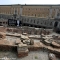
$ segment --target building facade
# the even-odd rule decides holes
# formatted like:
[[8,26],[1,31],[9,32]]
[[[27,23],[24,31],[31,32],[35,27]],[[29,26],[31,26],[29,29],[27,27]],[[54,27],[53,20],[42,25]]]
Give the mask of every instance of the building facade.
[[[49,28],[54,28],[54,24],[55,26],[56,25],[57,28],[58,27],[60,26],[60,22],[56,19],[57,20],[55,21],[54,18],[59,18],[60,20],[60,5],[25,5],[27,4],[23,5],[18,4],[16,5],[0,5],[0,25],[8,26],[8,19],[14,20],[17,20],[17,22],[19,21],[19,23],[16,24],[20,25],[18,26],[25,25],[23,26],[27,25],[25,26],[38,27],[43,27],[46,28],[44,27]],[[56,22],[57,21],[58,22],[57,25],[56,24]],[[14,18],[15,18],[16,19],[14,19]],[[59,29],[60,29],[60,28],[59,28]]]
[[56,9],[59,9],[60,12],[60,5],[25,5],[27,4],[23,5],[18,4],[16,5],[0,5],[0,14],[13,15],[15,13],[18,15],[27,16],[40,17],[45,18],[49,17],[54,18],[55,17]]
[[19,16],[20,10],[20,5],[0,5],[0,14],[4,14],[11,15],[15,13],[15,10],[19,11],[17,13]]

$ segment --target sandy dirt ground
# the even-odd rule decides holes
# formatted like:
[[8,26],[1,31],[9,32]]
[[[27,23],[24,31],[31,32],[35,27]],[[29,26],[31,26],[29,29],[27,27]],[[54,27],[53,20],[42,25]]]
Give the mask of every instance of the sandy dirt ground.
[[16,55],[16,53],[12,52],[14,53],[7,51],[9,52],[1,52],[0,50],[0,60],[49,60],[48,57],[48,53],[47,52],[39,51],[33,51],[29,52],[28,56],[22,58],[18,58]]
[[[49,60],[48,56],[48,52],[40,50],[41,51],[32,51],[28,53],[28,56],[22,58],[18,58],[17,55],[17,53],[9,51],[3,51],[5,52],[1,51],[0,52],[0,60]],[[15,41],[17,38],[16,37],[12,37],[12,38],[7,36],[7,38],[10,42],[11,41],[15,42]],[[52,33],[52,35],[55,35],[57,33]],[[39,39],[38,41],[34,40],[36,41],[34,42],[39,42]],[[56,59],[59,60],[60,60],[60,59]],[[57,35],[59,35],[58,33]],[[20,39],[20,38],[19,37],[19,39]],[[14,38],[14,41],[13,40]]]

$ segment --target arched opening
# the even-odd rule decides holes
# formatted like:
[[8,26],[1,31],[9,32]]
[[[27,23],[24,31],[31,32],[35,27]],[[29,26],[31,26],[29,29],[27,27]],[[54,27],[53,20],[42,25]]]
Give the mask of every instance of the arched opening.
[[58,23],[59,22],[55,22],[54,25],[55,29],[57,27]]

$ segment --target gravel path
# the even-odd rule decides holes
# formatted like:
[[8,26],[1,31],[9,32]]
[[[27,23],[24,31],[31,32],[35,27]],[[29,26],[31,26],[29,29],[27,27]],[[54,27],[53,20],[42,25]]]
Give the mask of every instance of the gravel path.
[[32,51],[30,52],[29,52],[28,56],[21,58],[17,58],[16,54],[11,52],[0,52],[0,60],[2,60],[2,58],[8,60],[6,59],[11,60],[49,60],[48,57],[48,53],[47,52],[39,51],[33,51],[35,52]]

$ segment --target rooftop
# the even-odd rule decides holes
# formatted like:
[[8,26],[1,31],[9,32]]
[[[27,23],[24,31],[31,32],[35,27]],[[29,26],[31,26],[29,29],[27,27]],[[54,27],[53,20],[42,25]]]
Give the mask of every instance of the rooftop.
[[7,5],[0,5],[1,6],[60,6],[60,4],[50,4],[52,5],[48,4],[11,4]]

